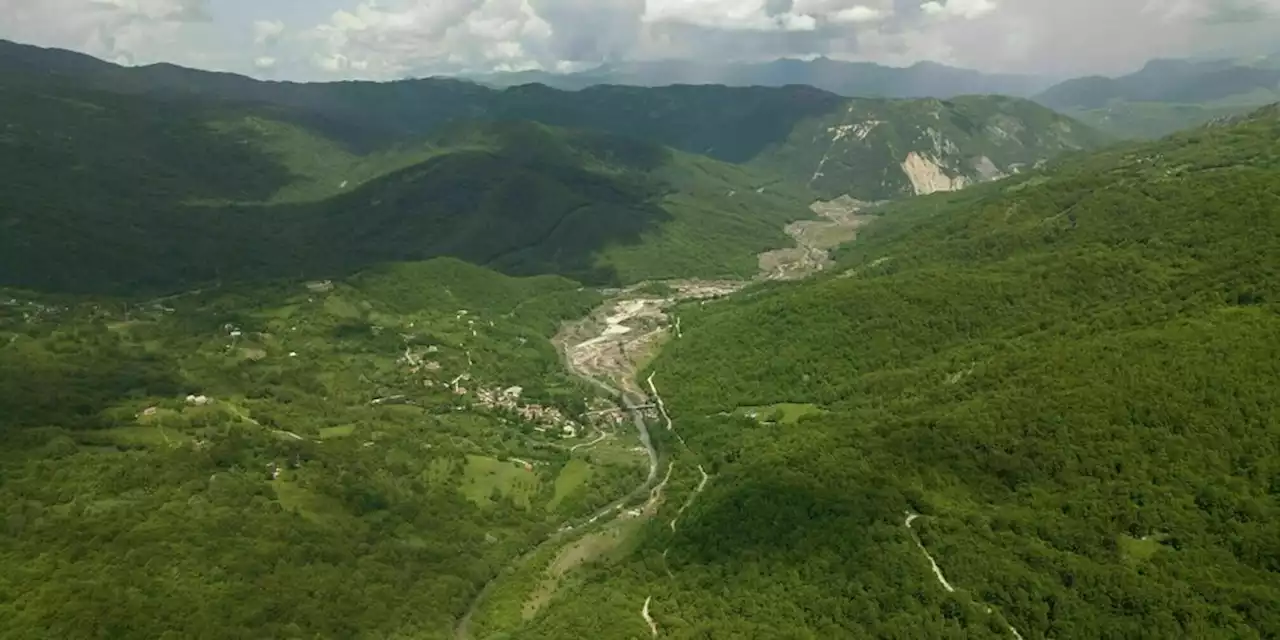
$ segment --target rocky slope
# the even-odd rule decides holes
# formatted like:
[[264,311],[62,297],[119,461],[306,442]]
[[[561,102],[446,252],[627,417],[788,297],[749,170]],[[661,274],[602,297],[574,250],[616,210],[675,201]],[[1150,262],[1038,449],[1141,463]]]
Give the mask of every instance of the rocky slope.
[[814,191],[829,197],[845,195],[874,200],[954,190],[1020,172],[1064,152],[1093,148],[1106,142],[1106,138],[1082,124],[1024,100],[992,96],[974,96],[949,101],[933,100],[892,101],[850,100],[831,113],[800,123],[785,142],[752,161],[806,182]]

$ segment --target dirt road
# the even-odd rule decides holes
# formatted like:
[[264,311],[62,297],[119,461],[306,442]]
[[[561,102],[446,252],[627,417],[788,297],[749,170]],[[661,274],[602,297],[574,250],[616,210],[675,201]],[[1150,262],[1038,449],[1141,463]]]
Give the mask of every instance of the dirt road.
[[[956,590],[952,584],[947,580],[938,564],[932,555],[924,546],[922,542],[912,529],[912,524],[922,516],[907,511],[904,524],[916,544],[927,559],[938,582],[948,592],[953,594]],[[1005,620],[1005,625],[1016,640],[1023,640],[1023,637],[1017,629]],[[989,605],[975,601],[970,602],[975,606],[981,607],[986,614],[995,614],[994,609]]]

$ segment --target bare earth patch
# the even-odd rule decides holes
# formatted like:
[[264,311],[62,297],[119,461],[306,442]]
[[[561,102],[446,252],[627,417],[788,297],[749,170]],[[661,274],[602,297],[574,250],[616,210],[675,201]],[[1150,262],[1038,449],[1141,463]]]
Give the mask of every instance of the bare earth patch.
[[766,252],[759,256],[760,278],[767,280],[796,280],[826,269],[831,265],[828,250],[856,239],[858,230],[870,221],[870,217],[856,214],[868,205],[844,195],[836,200],[814,203],[810,209],[826,220],[806,220],[794,222],[786,227],[786,231],[796,242],[796,247]]

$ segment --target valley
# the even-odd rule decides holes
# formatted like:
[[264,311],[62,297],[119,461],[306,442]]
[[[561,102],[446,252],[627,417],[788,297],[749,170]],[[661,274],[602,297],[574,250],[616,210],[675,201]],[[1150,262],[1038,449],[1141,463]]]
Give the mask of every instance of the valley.
[[[679,327],[670,314],[673,307],[690,302],[704,303],[735,293],[755,282],[797,280],[817,273],[830,266],[829,250],[852,239],[871,219],[856,214],[866,205],[845,197],[832,202],[815,201],[810,208],[823,219],[792,223],[785,229],[797,246],[760,254],[761,271],[754,279],[713,281],[694,279],[646,282],[619,290],[605,291],[606,301],[583,319],[564,324],[552,341],[562,354],[566,370],[619,401],[617,411],[625,413],[649,459],[649,472],[643,483],[581,524],[563,526],[540,545],[514,561],[481,591],[455,629],[455,639],[484,638],[473,633],[473,620],[496,590],[505,587],[507,599],[526,592],[518,622],[531,621],[556,594],[557,589],[576,569],[614,553],[656,516],[665,501],[665,490],[680,457],[659,449],[653,429],[663,436],[660,441],[688,449],[668,414],[655,382],[656,372],[641,384],[639,376],[667,341],[679,338]],[[702,478],[666,525],[675,533],[677,522],[711,480],[702,465],[692,463]],[[508,630],[515,621],[508,612],[508,620],[487,624],[486,635]],[[653,596],[645,598],[644,617],[657,632],[647,613]],[[647,492],[647,500],[628,508]],[[660,481],[658,475],[662,466],[666,469]]]
[[[1244,110],[1272,94],[1275,72],[1256,61],[1158,62],[1131,76],[1069,80],[1036,97],[1125,138],[1163,137],[1126,143],[1027,99],[958,90],[1026,81],[928,65],[897,69],[825,61],[738,69],[770,86],[485,86],[453,78],[286,83],[161,65],[135,67],[0,41],[0,492],[0,636],[7,638],[382,638],[476,640],[827,638],[1280,638],[1280,260],[1280,106]],[[857,73],[822,85],[875,89],[859,97],[778,81],[783,68]]]
[[[679,435],[674,449],[691,453],[668,484],[672,513],[696,496],[674,525],[666,515],[632,554],[589,569],[583,584],[522,629],[522,638],[561,638],[596,631],[620,637],[778,637],[798,628],[819,637],[886,637],[907,627],[914,636],[1000,638],[1134,636],[1266,637],[1275,630],[1265,604],[1275,592],[1271,517],[1279,512],[1273,488],[1275,422],[1249,408],[1241,419],[1227,417],[1244,406],[1270,406],[1280,328],[1273,314],[1276,228],[1277,114],[1274,106],[1222,125],[1080,158],[1052,170],[961,192],[884,205],[824,275],[732,295],[713,304],[678,306],[682,331],[640,375],[654,374]],[[1238,464],[1266,459],[1268,472],[1254,473]],[[1127,597],[1137,608],[1113,608]],[[1245,609],[1222,602],[1257,602]]]

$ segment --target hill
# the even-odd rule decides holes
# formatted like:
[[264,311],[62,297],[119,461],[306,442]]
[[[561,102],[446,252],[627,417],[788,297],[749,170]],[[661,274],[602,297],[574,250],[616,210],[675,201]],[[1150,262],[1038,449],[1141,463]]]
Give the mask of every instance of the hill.
[[756,253],[787,244],[782,226],[810,214],[808,193],[773,176],[627,138],[520,122],[453,123],[426,140],[359,154],[305,126],[309,116],[284,107],[231,104],[194,98],[170,99],[87,90],[43,81],[0,83],[0,117],[7,123],[0,135],[0,164],[9,186],[0,209],[0,285],[61,292],[168,290],[199,284],[250,279],[340,277],[383,262],[452,256],[519,275],[560,274],[595,283],[630,282],[654,277],[751,275],[756,271]]
[[1129,138],[1154,138],[1220,117],[1244,113],[1280,98],[1280,71],[1268,63],[1268,58],[1250,61],[1217,60],[1203,61],[1175,60],[1154,60],[1137,72],[1116,78],[1096,76],[1075,79],[1053,86],[1034,98],[1037,102],[1069,114],[1110,133]]
[[566,90],[578,90],[597,85],[621,85],[655,87],[675,84],[780,87],[794,85],[807,85],[844,96],[868,98],[950,98],[967,95],[992,94],[1026,97],[1047,88],[1051,82],[1034,76],[986,73],[929,62],[922,62],[906,67],[895,67],[863,62],[848,62],[822,58],[812,60],[782,59],[760,63],[702,63],[688,60],[620,63],[575,73],[561,74],[534,71],[497,73],[471,76],[476,82],[500,88],[536,83]]
[[631,137],[728,162],[751,164],[810,184],[821,197],[848,195],[869,201],[959,186],[1029,166],[1067,150],[1094,148],[1108,139],[1078,123],[1024,100],[989,97],[958,98],[952,101],[852,99],[804,86],[773,87],[677,86],[654,88],[599,86],[575,92],[558,91],[539,85],[523,85],[499,91],[457,80],[431,79],[385,83],[355,82],[305,84],[269,82],[166,66],[123,68],[77,54],[8,44],[0,45],[0,69],[9,69],[12,78],[37,77],[39,81],[172,100],[245,103],[289,110],[291,119],[361,155],[414,138],[434,135],[459,122],[479,120],[531,120],[557,126],[581,127]]
[[[757,287],[723,301],[680,307],[681,330],[650,368],[677,431],[664,433],[664,446],[677,460],[663,512],[632,544],[634,553],[588,573],[519,634],[529,638],[644,635],[641,605],[664,637],[1010,637],[1132,637],[1263,638],[1278,634],[1280,426],[1269,408],[1280,400],[1280,288],[1280,107],[1230,122],[1066,161],[999,183],[889,206],[840,257],[841,269],[814,281]],[[699,496],[699,468],[711,477]]]

